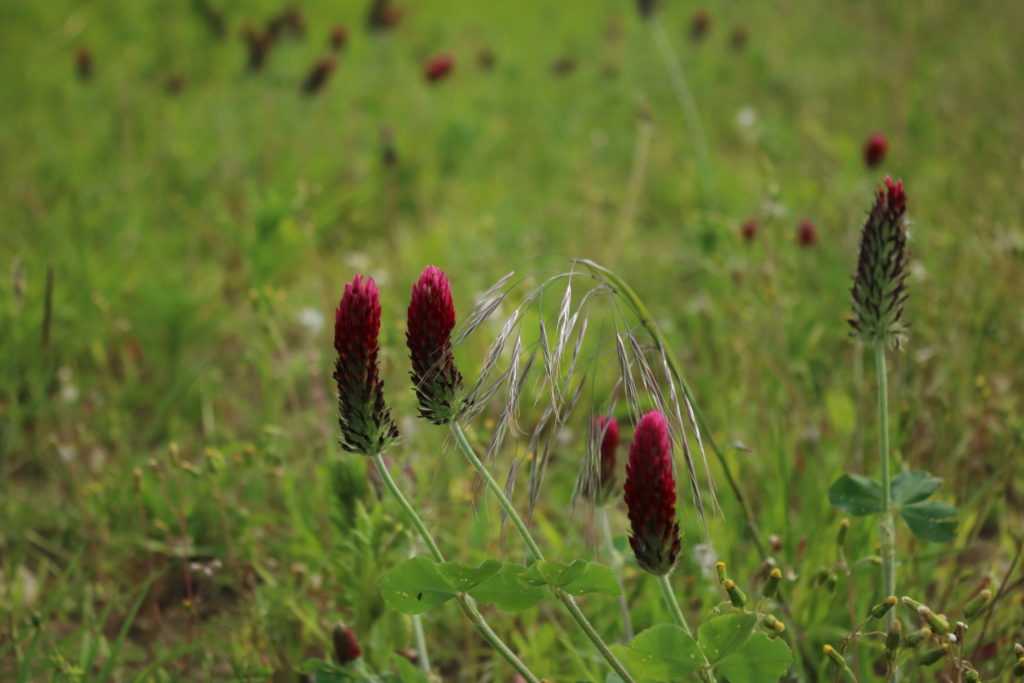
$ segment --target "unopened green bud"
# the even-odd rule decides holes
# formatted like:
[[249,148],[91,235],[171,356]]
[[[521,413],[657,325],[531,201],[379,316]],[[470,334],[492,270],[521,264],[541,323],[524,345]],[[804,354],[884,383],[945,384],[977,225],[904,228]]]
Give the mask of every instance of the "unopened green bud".
[[1015,643],[1014,648],[1015,655],[1019,657],[1024,657],[1024,644],[1019,643]]
[[885,644],[885,650],[887,657],[890,661],[894,661],[902,640],[901,634],[902,626],[899,620],[894,619],[886,635]]
[[840,548],[844,548],[846,543],[847,533],[850,526],[850,523],[849,519],[844,518],[840,523],[836,539],[837,546]]
[[943,615],[935,614],[928,606],[921,605],[917,610],[918,614],[927,622],[934,632],[945,636],[950,630],[950,625],[947,618]]
[[847,665],[845,659],[842,654],[835,650],[835,648],[829,644],[825,644],[823,647],[823,652],[835,666],[841,669],[846,669]]
[[931,649],[922,654],[919,659],[919,663],[923,666],[929,666],[941,660],[946,656],[948,649],[948,645],[944,644],[943,646]]
[[981,679],[978,672],[972,668],[967,668],[964,672],[964,679],[966,683],[980,683]]
[[1019,678],[1024,677],[1024,656],[1018,659],[1017,663],[1012,672],[1015,678]]
[[923,641],[931,638],[933,634],[930,628],[924,627],[907,635],[906,642],[907,647],[915,647]]
[[773,615],[767,614],[762,617],[762,625],[769,630],[774,630],[775,624],[778,620]]
[[730,579],[727,579],[722,583],[729,597],[730,601],[734,607],[741,608],[746,604],[747,598],[741,589]]
[[902,597],[902,603],[911,609],[917,611],[923,604],[907,596]]
[[889,610],[897,604],[897,598],[894,596],[890,596],[883,601],[873,606],[870,611],[870,617],[876,619],[883,617]]
[[978,615],[989,603],[994,595],[990,589],[984,589],[964,606],[964,616],[969,619]]
[[726,570],[726,564],[721,561],[715,563],[716,572],[720,583],[724,583],[728,578]]
[[778,568],[774,568],[769,574],[768,578],[763,587],[762,593],[765,598],[773,598],[776,594],[782,577],[782,573]]

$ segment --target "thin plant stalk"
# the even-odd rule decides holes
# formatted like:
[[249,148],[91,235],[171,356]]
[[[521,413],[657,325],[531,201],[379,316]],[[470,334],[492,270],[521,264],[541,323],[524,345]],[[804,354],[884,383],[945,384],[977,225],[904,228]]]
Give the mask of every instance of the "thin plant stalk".
[[[673,619],[674,623],[684,629],[693,638],[693,633],[690,628],[686,619],[676,598],[669,579],[669,574],[662,574],[657,577],[664,599]],[[701,650],[701,655],[704,660],[704,664],[699,673],[701,680],[713,683],[714,679],[710,671],[711,665]]]
[[[488,625],[470,597],[463,593],[456,594],[456,600],[466,615],[489,644],[529,683],[540,683],[540,679],[528,668]],[[377,453],[373,458],[376,468],[389,491],[403,510],[409,520],[417,530],[436,562],[443,562],[444,558],[432,535],[399,488],[388,470],[381,453]]]
[[[453,435],[460,451],[484,481],[520,534],[527,546],[531,555],[535,561],[544,561],[544,556],[522,519],[509,500],[501,487],[479,459],[468,440],[460,424],[454,419],[450,424]],[[563,603],[570,614],[615,672],[627,683],[635,683],[635,680],[616,657],[579,608],[572,596],[559,587],[550,587],[557,599]]]
[[[606,546],[606,550],[616,567],[621,564],[620,556],[615,547],[606,509],[604,505],[598,505],[597,514],[603,540]],[[633,629],[628,604],[621,581],[617,575],[616,579],[619,584],[620,590],[618,601],[623,620],[624,638],[627,642],[633,639]]]
[[417,648],[419,664],[422,671],[429,676],[431,672],[429,657],[421,615],[412,615],[413,629]]
[[695,148],[698,167],[697,179],[705,210],[716,210],[716,202],[710,149],[706,138],[697,103],[689,87],[680,61],[659,18],[655,12],[646,23],[668,74],[670,82],[680,104]]
[[[875,345],[875,360],[878,382],[879,430],[879,444],[882,487],[882,510],[879,522],[879,532],[881,551],[883,562],[883,592],[885,596],[895,595],[895,527],[893,513],[891,485],[891,474],[888,421],[887,372],[884,342],[879,341]],[[895,617],[895,609],[886,613],[886,628],[890,627]]]

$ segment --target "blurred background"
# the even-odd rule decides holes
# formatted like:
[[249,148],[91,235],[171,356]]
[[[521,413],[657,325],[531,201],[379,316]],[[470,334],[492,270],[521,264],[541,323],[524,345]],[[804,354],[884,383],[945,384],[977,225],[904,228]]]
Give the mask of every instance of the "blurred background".
[[[951,601],[1013,569],[1021,531],[1024,232],[1024,93],[1019,86],[1024,4],[1012,2],[665,1],[650,29],[627,0],[397,3],[52,1],[0,5],[0,621],[0,676],[34,679],[294,680],[305,658],[326,656],[331,623],[354,623],[370,663],[383,669],[412,643],[407,619],[385,609],[375,588],[381,572],[414,550],[399,514],[378,501],[362,462],[337,448],[331,318],[344,284],[359,272],[374,276],[383,296],[382,357],[387,395],[405,437],[393,460],[450,554],[467,561],[519,548],[496,532],[499,518],[438,431],[416,423],[405,358],[404,321],[410,286],[427,263],[449,273],[459,317],[503,274],[566,270],[570,257],[594,258],[632,284],[667,334],[718,442],[745,444],[731,453],[739,482],[782,567],[793,568],[795,618],[824,639],[850,630],[840,599],[814,593],[802,579],[826,561],[840,514],[828,506],[827,487],[843,471],[874,472],[873,368],[846,329],[859,228],[884,175],[904,179],[911,222],[910,339],[891,359],[890,399],[897,463],[946,478],[942,497],[962,508],[958,543],[945,547],[905,539],[904,553],[921,588]],[[602,668],[580,639],[544,609],[523,615],[493,615],[496,626],[529,661],[546,662],[555,680],[584,679]],[[451,606],[425,618],[431,651],[443,680],[510,680]],[[577,469],[569,448],[552,467],[535,523],[557,558],[593,551],[587,515],[566,516]],[[717,556],[750,575],[759,570],[736,501],[724,492],[710,531]],[[678,589],[695,610],[714,604],[713,585],[701,579],[700,527],[686,509],[688,532]],[[667,618],[654,590],[629,568],[638,626]],[[490,341],[483,333],[460,347],[457,358],[471,377]],[[614,633],[618,608],[594,599],[594,622]],[[850,542],[873,553],[874,528],[858,518]],[[1021,635],[1008,619],[989,630],[999,645]],[[616,536],[625,534],[624,513],[615,510]],[[486,414],[474,435],[486,445]]]

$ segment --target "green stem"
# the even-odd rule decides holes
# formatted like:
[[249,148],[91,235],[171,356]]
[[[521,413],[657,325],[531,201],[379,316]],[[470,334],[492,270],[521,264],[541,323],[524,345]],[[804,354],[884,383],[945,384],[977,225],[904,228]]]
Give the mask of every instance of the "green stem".
[[419,664],[422,671],[429,677],[431,672],[429,657],[421,615],[417,614],[412,616],[413,629],[417,647]]
[[[535,561],[544,561],[544,556],[525,524],[503,490],[477,456],[459,423],[454,420],[449,424],[459,449],[470,464],[476,470],[519,532]],[[578,607],[573,597],[560,588],[552,587],[553,595],[563,603],[570,614],[615,672],[627,683],[636,683],[634,679],[612,652]]]
[[[895,528],[892,502],[890,453],[888,419],[887,376],[885,350],[884,343],[878,342],[875,346],[875,361],[878,381],[879,431],[879,443],[882,489],[882,510],[879,522],[879,535],[883,564],[883,598],[895,594]],[[895,616],[895,609],[886,613],[886,628],[890,627]]]
[[[676,625],[682,627],[693,638],[693,634],[677,600],[671,585],[668,574],[658,575],[658,582],[667,606]],[[711,672],[711,665],[698,644],[698,647],[704,660],[704,665],[699,673],[701,680],[711,682],[715,681]]]
[[696,100],[689,88],[679,59],[657,14],[647,20],[647,25],[667,71],[670,82],[682,108],[696,152],[698,167],[697,179],[705,210],[715,210],[717,206],[715,195],[711,156]]
[[[471,597],[459,592],[456,599],[463,611],[488,643],[529,683],[540,683],[540,679],[529,669],[490,627],[480,613]],[[399,488],[390,474],[381,453],[379,453],[373,456],[375,466],[389,491],[403,510],[410,521],[417,530],[436,562],[444,562],[444,557],[429,531]]]
[[[622,563],[620,555],[615,547],[606,509],[604,505],[598,505],[597,510],[598,518],[607,552],[613,567],[617,572]],[[619,584],[620,592],[618,601],[623,621],[624,631],[623,635],[626,642],[633,639],[633,631],[628,604],[621,581],[617,575],[616,579]]]

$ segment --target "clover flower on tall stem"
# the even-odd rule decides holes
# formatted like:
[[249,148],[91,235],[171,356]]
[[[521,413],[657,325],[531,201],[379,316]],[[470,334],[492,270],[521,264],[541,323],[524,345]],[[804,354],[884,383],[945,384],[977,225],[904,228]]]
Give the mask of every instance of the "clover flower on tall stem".
[[[887,395],[886,346],[898,347],[904,342],[905,328],[902,315],[906,299],[907,256],[906,199],[902,181],[894,181],[887,176],[882,187],[877,190],[874,203],[862,230],[857,270],[851,291],[854,317],[851,322],[854,334],[874,351],[878,388],[879,428],[879,451],[882,491],[882,507],[879,523],[879,537],[883,562],[883,596],[895,595],[895,526],[892,497]],[[891,613],[886,615],[886,627],[891,626],[894,617]]]
[[[379,375],[378,359],[379,349],[378,341],[381,313],[378,291],[373,279],[357,275],[347,287],[336,311],[334,343],[337,357],[334,375],[339,391],[339,421],[342,449],[372,457],[378,473],[389,491],[420,535],[436,562],[443,562],[444,558],[432,535],[393,479],[383,459],[384,449],[399,436],[383,396],[383,383]],[[455,597],[461,608],[485,639],[530,683],[540,683],[538,679],[488,625],[470,598],[462,593]],[[424,643],[420,638],[420,661],[426,669],[428,660]]]

